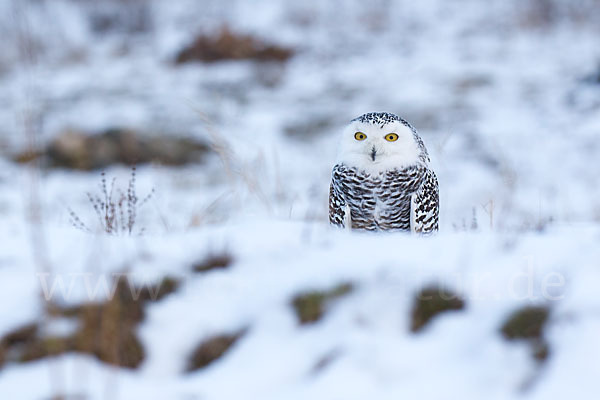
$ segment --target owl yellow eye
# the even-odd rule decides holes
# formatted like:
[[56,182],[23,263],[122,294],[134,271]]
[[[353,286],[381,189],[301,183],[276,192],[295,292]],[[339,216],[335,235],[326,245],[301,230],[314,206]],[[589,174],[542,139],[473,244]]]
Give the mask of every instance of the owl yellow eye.
[[365,134],[361,132],[356,132],[354,136],[356,140],[361,141],[366,139],[367,138],[366,134]]
[[390,133],[385,136],[385,139],[390,142],[394,142],[394,141],[398,140],[398,135],[395,133]]

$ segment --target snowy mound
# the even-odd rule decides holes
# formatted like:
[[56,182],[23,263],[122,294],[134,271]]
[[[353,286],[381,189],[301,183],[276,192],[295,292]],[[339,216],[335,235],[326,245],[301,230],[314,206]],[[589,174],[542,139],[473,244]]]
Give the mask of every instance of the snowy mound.
[[[596,371],[579,367],[594,355],[593,336],[600,324],[593,310],[600,306],[594,297],[600,277],[595,262],[600,230],[558,229],[542,234],[523,235],[518,239],[506,235],[464,233],[439,235],[425,240],[400,234],[366,235],[336,231],[321,224],[248,221],[215,229],[199,229],[186,234],[137,239],[99,238],[72,231],[51,232],[52,264],[58,267],[49,274],[40,275],[16,266],[1,269],[3,304],[33,295],[40,284],[58,304],[104,299],[113,276],[125,272],[133,284],[148,285],[167,275],[181,282],[175,292],[146,307],[146,317],[136,329],[146,354],[139,369],[117,371],[88,355],[64,354],[55,359],[7,365],[0,376],[3,388],[19,395],[14,398],[40,398],[53,390],[101,399],[110,390],[120,397],[170,398],[196,396],[203,398],[345,398],[416,396],[435,398],[448,394],[464,398],[558,398],[569,395],[583,396],[596,388]],[[522,340],[509,340],[501,330],[515,312],[534,305],[550,311],[542,333],[548,355],[536,360],[533,337],[522,334]],[[436,286],[449,300],[460,299],[464,306],[441,312],[414,330],[420,290]],[[196,349],[214,337],[238,335],[230,346],[207,362],[190,369]],[[3,332],[36,316],[35,301],[3,310]],[[213,269],[201,268],[206,258],[225,248],[230,249],[231,261]],[[323,303],[319,313],[301,308],[297,299],[310,295]],[[572,254],[586,254],[576,263]],[[578,242],[568,239],[583,232]],[[56,379],[45,379],[48,372]]]

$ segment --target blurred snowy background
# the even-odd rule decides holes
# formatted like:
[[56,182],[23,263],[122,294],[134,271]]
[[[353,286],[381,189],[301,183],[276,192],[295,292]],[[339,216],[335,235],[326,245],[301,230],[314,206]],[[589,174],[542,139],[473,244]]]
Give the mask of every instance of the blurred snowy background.
[[[14,399],[255,399],[382,399],[403,397],[482,399],[593,397],[600,394],[597,335],[600,330],[600,182],[600,0],[441,0],[307,1],[259,0],[1,0],[0,11],[0,398]],[[404,117],[418,129],[428,147],[441,187],[441,233],[426,240],[399,235],[367,235],[330,230],[327,221],[327,196],[338,133],[349,120],[368,111],[389,111]],[[126,195],[130,183],[141,200],[152,195],[136,212],[133,235],[105,235],[87,193],[102,195],[100,171]],[[136,302],[118,282],[125,283],[142,294]],[[132,164],[136,163],[135,182],[130,181]],[[434,296],[418,296],[427,287]]]

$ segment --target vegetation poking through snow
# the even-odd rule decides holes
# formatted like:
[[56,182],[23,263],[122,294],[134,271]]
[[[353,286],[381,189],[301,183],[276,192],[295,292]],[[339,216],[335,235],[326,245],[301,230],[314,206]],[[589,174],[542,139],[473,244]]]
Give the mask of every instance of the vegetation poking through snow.
[[39,328],[37,324],[28,324],[10,332],[0,339],[0,369],[5,362],[10,362],[15,357],[15,353],[19,352],[19,349],[25,348],[35,340]]
[[161,282],[156,285],[148,287],[144,287],[139,293],[138,300],[145,302],[156,302],[161,300],[165,297],[176,292],[180,288],[181,282],[174,278],[167,276],[162,279]]
[[287,60],[295,53],[290,49],[266,43],[251,36],[237,34],[224,27],[216,36],[206,36],[202,35],[197,37],[194,42],[180,51],[176,58],[176,63],[179,64],[193,61],[212,62],[224,60],[242,60],[247,59],[259,61],[277,61],[282,62]]
[[63,336],[52,336],[44,335],[38,324],[28,325],[4,336],[0,341],[0,366],[3,361],[22,362],[32,361],[68,352],[76,352],[89,354],[108,364],[129,368],[137,368],[145,357],[145,351],[137,335],[137,326],[145,318],[145,308],[148,302],[158,301],[177,290],[179,282],[166,276],[159,284],[140,288],[133,286],[126,278],[117,279],[114,295],[110,300],[98,303],[88,303],[72,307],[63,307],[50,303],[47,312],[50,320],[61,318],[75,321],[77,328],[73,333]]
[[217,269],[225,269],[229,267],[233,262],[233,256],[225,251],[221,253],[213,254],[209,254],[206,258],[199,262],[194,264],[192,268],[194,272],[206,272]]
[[445,288],[436,286],[430,286],[421,290],[417,295],[414,300],[411,317],[411,331],[416,333],[424,329],[431,320],[440,313],[451,311],[463,310],[465,307],[465,301],[457,294]]
[[501,328],[502,335],[508,340],[523,340],[528,341],[531,347],[532,355],[537,361],[545,361],[549,354],[549,346],[544,336],[544,330],[550,316],[550,309],[545,306],[526,306],[515,311],[506,319]]
[[54,138],[46,147],[34,152],[29,150],[18,154],[13,157],[15,161],[24,163],[39,159],[42,166],[48,167],[73,169],[86,171],[101,169],[116,164],[130,165],[152,163],[171,166],[179,166],[203,162],[210,151],[210,146],[197,139],[172,135],[159,135],[122,128],[110,128],[97,133],[68,130]]
[[225,334],[213,336],[203,341],[193,352],[191,357],[190,357],[186,371],[189,372],[204,368],[220,358],[229,351],[232,346],[246,333],[245,329],[232,334]]
[[333,301],[350,293],[351,293],[354,288],[351,283],[343,283],[329,290],[322,291],[316,290],[302,293],[294,297],[292,301],[292,305],[295,311],[297,317],[300,324],[310,324],[319,321],[323,316],[327,308]]
[[[126,192],[120,189],[115,187],[116,178],[113,178],[108,187],[105,172],[101,172],[101,177],[100,190],[99,194],[87,193],[88,199],[97,216],[101,230],[110,235],[132,235],[136,224],[139,210],[150,200],[154,193],[154,189],[140,201],[136,192],[136,167],[133,165]],[[73,210],[69,209],[70,221],[74,227],[87,232],[93,232]],[[137,233],[142,234],[144,230],[143,228]]]

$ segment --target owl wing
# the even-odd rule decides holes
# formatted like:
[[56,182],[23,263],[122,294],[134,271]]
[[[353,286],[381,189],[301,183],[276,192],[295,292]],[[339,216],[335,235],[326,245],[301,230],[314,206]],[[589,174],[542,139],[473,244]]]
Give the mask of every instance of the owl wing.
[[344,199],[335,187],[333,180],[330,185],[329,202],[329,218],[330,224],[337,226],[342,228],[346,226],[348,221],[346,221],[347,205]]
[[340,227],[351,227],[350,216],[350,212],[349,207],[339,189],[338,188],[341,183],[339,174],[341,173],[336,170],[337,165],[333,170],[329,196],[329,220],[331,224]]
[[424,178],[419,188],[411,196],[411,214],[410,223],[412,232],[425,234],[434,232],[438,230],[439,206],[439,191],[437,178],[434,172],[430,169],[426,169]]

